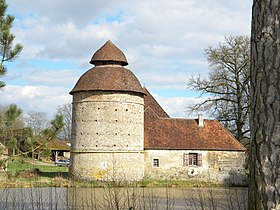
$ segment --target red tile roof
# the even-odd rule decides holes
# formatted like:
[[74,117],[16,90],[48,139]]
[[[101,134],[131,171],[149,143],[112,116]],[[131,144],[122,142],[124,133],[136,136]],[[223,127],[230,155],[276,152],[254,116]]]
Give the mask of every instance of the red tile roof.
[[71,95],[75,92],[82,91],[125,91],[143,94],[145,94],[143,89],[138,79],[130,70],[123,67],[128,64],[125,56],[123,52],[110,41],[107,41],[101,48],[94,53],[90,62],[92,64],[97,65],[86,72],[80,77],[75,86],[70,93]]
[[148,107],[152,109],[158,117],[167,118],[169,118],[169,116],[159,104],[150,93],[147,89],[146,87],[142,88],[144,89],[144,93],[146,94],[144,97],[144,101],[145,109],[145,111]]
[[154,111],[150,108],[145,109],[144,139],[144,149],[176,149],[180,150],[182,149],[205,150],[217,150],[240,151],[244,151],[245,149],[242,144],[237,141],[217,120],[204,120],[204,127],[198,127],[198,120],[192,119],[185,119],[163,118],[158,117]]
[[124,66],[128,65],[127,59],[126,58],[123,52],[109,40],[102,46],[102,47],[95,52],[91,59],[90,63],[96,65],[103,64],[104,62],[107,63],[116,63],[122,65],[120,66]]
[[111,66],[105,65],[103,66],[97,66],[89,70],[80,77],[72,91],[69,93],[72,94],[75,92],[82,91],[100,91],[98,90],[105,91],[127,91],[139,93],[144,94],[142,86],[137,78],[130,70],[125,68],[121,66]]

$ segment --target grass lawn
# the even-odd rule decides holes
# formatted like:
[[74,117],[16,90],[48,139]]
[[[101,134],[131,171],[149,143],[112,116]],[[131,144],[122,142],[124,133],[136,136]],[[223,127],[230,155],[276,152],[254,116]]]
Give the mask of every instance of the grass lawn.
[[68,167],[59,167],[54,165],[52,166],[47,165],[43,165],[39,163],[38,164],[34,163],[30,163],[30,159],[26,158],[15,158],[8,161],[8,172],[11,173],[19,173],[23,171],[31,170],[35,169],[39,169],[40,172],[48,172],[67,173],[68,171]]
[[47,165],[39,161],[35,161],[29,158],[15,157],[17,158],[12,158],[8,160],[7,171],[6,173],[0,173],[0,188],[13,187],[35,187],[33,186],[42,187],[52,187],[50,186],[59,187],[63,187],[71,185],[71,183],[68,179],[68,167],[62,167],[56,166],[51,164]]

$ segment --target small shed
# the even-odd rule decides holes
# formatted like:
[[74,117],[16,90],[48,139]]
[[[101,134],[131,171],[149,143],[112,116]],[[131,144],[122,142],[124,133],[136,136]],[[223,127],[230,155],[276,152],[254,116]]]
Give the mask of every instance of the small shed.
[[59,159],[69,158],[70,156],[70,147],[65,141],[57,140],[53,140],[51,141],[46,143],[45,147],[51,150],[51,156],[54,161],[58,160]]

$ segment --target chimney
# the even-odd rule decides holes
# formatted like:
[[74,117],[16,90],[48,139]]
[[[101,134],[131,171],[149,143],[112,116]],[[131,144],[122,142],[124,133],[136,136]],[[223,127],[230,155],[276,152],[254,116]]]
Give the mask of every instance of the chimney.
[[204,127],[204,118],[203,114],[199,114],[198,117],[198,126],[200,127]]

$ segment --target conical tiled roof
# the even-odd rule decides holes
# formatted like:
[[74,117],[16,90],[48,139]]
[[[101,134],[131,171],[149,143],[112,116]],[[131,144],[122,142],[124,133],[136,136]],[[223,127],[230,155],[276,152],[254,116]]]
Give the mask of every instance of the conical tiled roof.
[[91,59],[90,63],[95,65],[114,64],[118,64],[122,66],[124,66],[128,65],[127,59],[126,58],[123,52],[117,47],[109,40],[100,48],[100,49],[95,52]]
[[83,74],[77,82],[70,94],[73,94],[74,92],[87,91],[114,91],[129,92],[140,93],[144,95],[146,94],[143,89],[139,81],[135,75],[128,69],[127,69],[122,66],[128,65],[126,58],[123,52],[110,41],[107,41],[101,48],[94,53],[90,62],[92,64],[97,65]]
[[76,84],[74,88],[70,93],[71,95],[75,92],[82,91],[100,90],[101,91],[123,91],[136,92],[145,94],[143,89],[139,81],[133,73],[128,69],[118,66],[114,67],[110,66],[98,66],[91,69],[82,75]]

